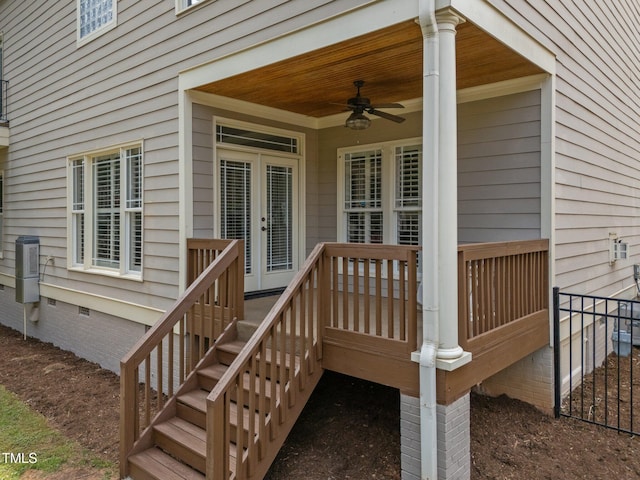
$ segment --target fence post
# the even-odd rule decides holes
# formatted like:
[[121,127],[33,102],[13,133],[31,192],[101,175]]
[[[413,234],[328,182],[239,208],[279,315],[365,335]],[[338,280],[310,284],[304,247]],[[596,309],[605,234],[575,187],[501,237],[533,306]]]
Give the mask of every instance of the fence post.
[[560,418],[561,396],[560,360],[560,326],[559,303],[559,287],[553,287],[553,317],[554,321],[553,330],[554,365],[554,414],[555,418]]

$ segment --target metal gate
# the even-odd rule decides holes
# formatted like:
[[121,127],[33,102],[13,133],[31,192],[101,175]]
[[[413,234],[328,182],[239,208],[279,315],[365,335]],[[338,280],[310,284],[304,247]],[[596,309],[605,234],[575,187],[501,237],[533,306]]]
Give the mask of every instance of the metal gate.
[[557,287],[553,289],[554,305],[554,343],[555,415],[575,418],[622,432],[640,435],[640,377],[640,356],[640,352],[634,345],[640,345],[640,301],[576,294],[561,292]]

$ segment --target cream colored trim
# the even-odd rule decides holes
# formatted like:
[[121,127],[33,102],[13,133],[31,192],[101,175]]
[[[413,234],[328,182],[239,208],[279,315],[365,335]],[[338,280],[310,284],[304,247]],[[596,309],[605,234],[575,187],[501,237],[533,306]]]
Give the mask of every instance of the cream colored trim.
[[179,156],[179,178],[178,182],[179,188],[179,260],[180,270],[178,280],[178,290],[180,294],[187,288],[187,238],[193,237],[193,169],[192,146],[192,135],[193,101],[189,92],[178,90],[179,132],[178,146]]
[[3,285],[11,288],[15,288],[16,287],[15,276],[2,273],[0,273],[0,285]]
[[263,118],[299,126],[313,129],[318,128],[318,119],[311,117],[283,110],[265,106],[227,97],[207,93],[193,90],[189,92],[191,100],[195,103],[231,111],[237,113]]
[[0,147],[8,147],[9,145],[9,128],[7,127],[0,127]]
[[156,322],[165,312],[161,310],[137,304],[103,296],[40,282],[40,293],[42,297],[53,299],[73,305],[79,305],[97,311],[146,325],[153,326]]
[[554,54],[508,18],[504,14],[484,0],[438,0],[435,5],[438,10],[449,6],[458,12],[468,21],[474,24],[522,56],[548,73],[555,74],[556,70],[556,58]]
[[459,90],[457,92],[457,103],[463,103],[491,98],[518,93],[539,89],[541,89],[545,81],[549,78],[549,74],[539,74],[536,75],[482,85]]
[[179,85],[180,90],[187,90],[241,73],[315,50],[405,21],[418,18],[418,1],[383,0],[370,2],[334,17],[323,20],[315,24],[305,26],[301,29],[262,43],[256,44],[238,52],[223,56],[215,60],[180,72]]

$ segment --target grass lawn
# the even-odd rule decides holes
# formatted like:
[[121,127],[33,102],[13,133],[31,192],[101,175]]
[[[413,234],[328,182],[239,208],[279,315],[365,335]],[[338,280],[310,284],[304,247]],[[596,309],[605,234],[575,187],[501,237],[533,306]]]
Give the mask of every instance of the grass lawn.
[[83,450],[80,446],[49,426],[45,417],[33,411],[16,396],[0,385],[0,480],[11,480],[18,479],[26,470],[33,469],[40,470],[44,472],[55,472],[68,467],[93,467],[110,470],[115,470],[115,465],[102,461]]

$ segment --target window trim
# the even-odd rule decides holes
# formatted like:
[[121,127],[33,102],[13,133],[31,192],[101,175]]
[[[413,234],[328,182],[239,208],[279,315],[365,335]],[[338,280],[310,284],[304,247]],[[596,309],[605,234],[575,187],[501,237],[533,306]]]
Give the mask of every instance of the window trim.
[[[143,142],[139,141],[67,157],[67,253],[67,266],[69,270],[142,281],[143,277],[144,263],[144,155]],[[117,268],[97,265],[93,258],[96,235],[95,226],[96,215],[95,202],[95,161],[101,156],[119,154],[119,199],[118,206],[120,235],[118,249],[119,264]],[[131,190],[129,162],[131,158],[126,153],[139,148],[139,169],[136,188],[138,193],[134,201],[135,205],[131,206],[129,195]],[[140,265],[139,270],[129,268],[132,252],[132,240],[135,248],[140,248]],[[139,242],[131,239],[136,230],[131,228],[131,214],[140,216]],[[77,196],[79,183],[83,194]],[[83,235],[83,240],[78,243],[78,235]],[[82,227],[78,228],[78,222],[81,217]],[[77,250],[80,244],[83,251]]]
[[[409,208],[397,206],[396,201],[397,178],[396,167],[396,148],[417,145],[422,146],[422,137],[416,137],[403,139],[379,143],[359,145],[337,149],[337,241],[346,242],[348,237],[347,226],[347,216],[349,212],[345,207],[346,169],[345,164],[345,156],[349,154],[374,150],[380,150],[382,154],[381,177],[381,189],[383,234],[382,243],[398,245],[398,215],[405,211],[422,211],[422,205],[418,208]],[[363,209],[364,212],[370,209]]]
[[76,39],[78,47],[90,42],[108,32],[116,27],[118,14],[117,7],[117,0],[110,0],[112,4],[113,19],[84,36],[81,35],[81,30],[82,26],[80,13],[81,9],[81,0],[76,0]]
[[194,3],[190,4],[189,3],[190,0],[175,0],[175,4],[176,14],[180,14],[185,12],[190,11],[204,4],[209,3],[209,0],[195,0]]

